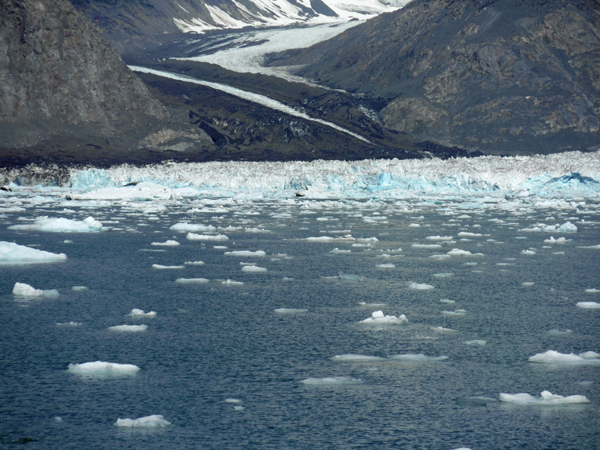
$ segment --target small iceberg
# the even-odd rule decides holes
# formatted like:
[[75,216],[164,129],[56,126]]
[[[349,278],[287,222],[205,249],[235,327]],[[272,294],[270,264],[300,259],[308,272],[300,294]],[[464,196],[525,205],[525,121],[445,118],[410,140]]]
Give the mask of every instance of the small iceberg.
[[379,362],[387,360],[382,357],[372,356],[357,354],[344,354],[342,355],[337,355],[332,358],[333,361],[340,362]]
[[571,364],[575,365],[580,364],[591,364],[595,365],[600,364],[600,354],[592,351],[585,352],[578,355],[573,353],[565,354],[552,350],[548,350],[547,352],[534,355],[529,358],[529,362],[552,364]]
[[227,241],[230,239],[225,235],[218,234],[216,235],[203,235],[189,232],[186,236],[187,240],[202,241],[210,241],[214,242],[221,241]]
[[388,359],[396,361],[418,362],[422,362],[441,361],[449,359],[449,357],[444,355],[436,357],[428,356],[421,354],[399,354],[395,355],[388,356]]
[[166,270],[183,269],[186,267],[177,265],[171,266],[157,264],[153,264],[152,267],[155,269],[162,270]]
[[274,311],[279,314],[293,314],[304,313],[308,311],[307,309],[286,308],[278,308],[280,309],[275,309]]
[[232,251],[223,253],[226,255],[235,256],[250,257],[254,256],[255,257],[262,257],[267,256],[265,252],[261,250],[255,251],[240,250],[236,251]]
[[391,315],[384,315],[383,311],[379,310],[373,312],[371,317],[363,320],[358,323],[371,324],[377,324],[398,325],[409,321],[404,314],[398,317]]
[[44,290],[36,289],[29,285],[24,283],[16,282],[12,291],[15,296],[22,297],[39,297],[54,298],[59,297],[59,293],[56,289],[48,290]]
[[483,340],[471,340],[469,341],[464,341],[463,343],[467,345],[474,346],[482,346],[486,345],[487,341]]
[[56,218],[52,219],[48,218],[42,218],[34,221],[33,223],[25,225],[17,225],[9,226],[7,229],[24,231],[61,232],[89,233],[102,231],[103,227],[102,223],[96,220],[92,217],[89,217],[82,221],[78,221],[64,218]]
[[268,269],[260,267],[253,265],[244,265],[241,270],[244,272],[257,273],[263,273],[268,271]]
[[499,394],[499,401],[504,402],[522,405],[533,405],[550,406],[574,404],[589,403],[589,399],[582,395],[573,395],[565,397],[560,395],[556,395],[546,390],[541,392],[540,397],[535,397],[527,393],[511,394],[503,393]]
[[179,246],[180,244],[180,243],[174,240],[168,240],[165,242],[152,242],[151,245],[154,246]]
[[33,264],[42,263],[63,262],[67,260],[67,256],[63,253],[57,254],[32,248],[14,243],[2,241],[0,241],[0,265],[12,265]]
[[222,281],[222,284],[227,285],[242,285],[245,283],[237,281],[235,281],[230,279],[226,279],[228,280]]
[[376,267],[381,268],[395,268],[395,265],[391,263],[384,263],[382,264],[377,264]]
[[145,331],[149,328],[148,327],[147,325],[120,325],[116,326],[108,327],[108,330],[118,332],[140,332]]
[[335,248],[334,249],[330,251],[330,253],[337,254],[350,254],[351,252],[351,250],[347,250]]
[[590,302],[579,302],[575,305],[578,307],[584,309],[600,309],[600,303],[596,302],[588,301]]
[[185,284],[192,284],[207,283],[211,280],[204,278],[179,278],[175,280],[176,283]]
[[411,282],[408,287],[411,289],[416,290],[430,290],[434,289],[434,286],[427,284],[420,284],[415,282]]
[[69,364],[68,369],[69,372],[80,375],[104,377],[133,376],[141,369],[139,367],[131,364],[122,364],[99,361],[94,362],[90,362],[79,364]]
[[132,419],[128,418],[124,419],[119,418],[114,425],[118,427],[135,427],[150,428],[165,427],[171,425],[171,423],[164,419],[162,415],[152,415],[136,419]]
[[362,380],[349,377],[345,376],[339,376],[335,377],[315,378],[308,378],[299,382],[306,385],[317,386],[335,386],[352,385],[361,384]]
[[155,317],[157,313],[155,311],[151,311],[147,313],[140,309],[137,309],[133,308],[129,315],[132,317],[137,318],[151,318]]
[[172,226],[168,229],[172,231],[187,232],[212,232],[216,230],[215,226],[210,225],[194,224],[182,223],[178,223]]
[[367,278],[363,276],[359,275],[351,274],[347,274],[340,272],[339,273],[339,278],[340,280],[349,281],[357,281],[361,282],[366,281]]

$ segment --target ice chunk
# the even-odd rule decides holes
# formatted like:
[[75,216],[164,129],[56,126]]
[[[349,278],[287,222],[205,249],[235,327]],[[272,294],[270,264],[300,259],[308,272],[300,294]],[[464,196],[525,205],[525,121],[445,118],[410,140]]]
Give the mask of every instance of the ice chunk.
[[155,317],[157,313],[155,311],[151,311],[147,313],[140,309],[137,309],[133,308],[129,315],[132,317],[137,318],[151,318]]
[[284,308],[278,308],[280,309],[276,309],[275,312],[281,314],[290,314],[303,313],[309,311],[306,309]]
[[546,390],[541,392],[540,397],[534,397],[527,393],[511,394],[502,393],[498,395],[501,402],[507,402],[515,404],[528,405],[538,405],[547,406],[573,404],[590,403],[589,399],[582,395],[573,395],[565,397],[563,396],[553,394]]
[[437,235],[435,236],[430,236],[426,237],[427,240],[446,241],[452,240],[453,238],[453,236],[441,236]]
[[421,225],[417,223],[412,223],[408,226],[411,227],[421,227]]
[[577,227],[573,224],[568,221],[560,226],[559,224],[553,225],[548,225],[541,223],[537,224],[530,228],[525,228],[518,231],[535,232],[559,232],[572,233],[577,232]]
[[453,256],[472,256],[473,254],[469,251],[464,250],[456,248],[455,248],[448,252],[447,253],[448,255]]
[[140,368],[131,364],[122,364],[99,361],[90,362],[79,364],[69,364],[68,371],[79,375],[98,376],[131,376],[137,374]]
[[211,280],[204,278],[179,278],[175,280],[176,283],[185,284],[207,283]]
[[236,281],[229,279],[226,280],[221,283],[225,285],[242,285],[245,283]]
[[454,304],[455,302],[454,300],[446,299],[440,299],[440,302],[448,304]]
[[151,266],[155,269],[164,270],[179,269],[183,269],[186,267],[184,266],[170,266],[155,264],[154,264]]
[[56,254],[24,246],[9,242],[0,241],[0,265],[16,265],[25,264],[46,263],[66,261],[67,257],[65,254]]
[[89,217],[82,221],[78,221],[64,218],[43,218],[36,220],[30,224],[16,225],[10,226],[7,228],[14,230],[40,231],[45,232],[75,232],[80,233],[101,232],[103,227],[102,223],[96,220],[92,217]]
[[600,354],[589,351],[577,355],[573,353],[567,354],[560,353],[552,350],[549,350],[544,353],[540,353],[530,357],[528,361],[538,363],[561,364],[594,364],[592,365],[600,364]]
[[118,427],[137,427],[150,428],[165,427],[171,425],[171,423],[164,419],[162,415],[153,415],[149,416],[143,417],[136,419],[132,419],[128,418],[124,419],[119,418],[114,425]]
[[409,321],[404,314],[398,317],[391,315],[384,315],[383,311],[379,310],[373,312],[371,317],[360,321],[360,323],[369,324],[379,324],[398,325],[404,323]]
[[427,284],[420,284],[415,282],[411,282],[408,287],[411,289],[416,290],[429,290],[434,289],[434,286]]
[[359,354],[344,354],[342,355],[337,355],[332,358],[333,361],[342,362],[372,362],[385,361],[385,358],[381,357],[363,355]]
[[466,311],[462,309],[458,309],[454,311],[442,311],[442,314],[448,316],[459,316],[457,317],[464,316],[466,313]]
[[230,239],[225,235],[218,234],[216,235],[202,235],[190,232],[186,236],[187,240],[208,241],[227,241]]
[[177,223],[168,229],[172,231],[189,232],[211,232],[216,230],[215,226],[209,225],[196,224],[182,223]]
[[235,404],[239,404],[243,403],[243,401],[239,399],[233,398],[228,398],[223,401],[226,403]]
[[351,250],[341,250],[337,248],[334,248],[334,249],[330,251],[330,253],[339,254],[350,254],[351,252]]
[[545,238],[544,243],[549,244],[564,244],[567,242],[569,242],[573,240],[571,239],[567,239],[563,237],[558,237],[560,238],[556,239],[552,236],[548,239],[546,239]]
[[600,293],[600,290],[595,288],[588,288],[590,289],[585,289],[586,294],[587,293],[590,293],[594,294],[596,293]]
[[434,277],[441,278],[446,278],[451,277],[455,274],[453,273],[436,273],[438,274],[433,274]]
[[463,342],[464,344],[472,346],[482,346],[486,345],[487,341],[483,340],[469,340],[471,341],[467,341]]
[[349,281],[357,281],[362,282],[366,281],[367,278],[363,276],[359,275],[351,274],[347,274],[340,272],[339,273],[339,278],[340,280]]
[[56,326],[63,327],[78,327],[83,325],[83,324],[78,322],[70,321],[71,322],[57,323],[56,322]]
[[302,384],[316,386],[331,386],[350,385],[361,384],[362,382],[361,380],[345,376],[339,376],[335,377],[315,378],[308,378],[301,381]]
[[522,282],[521,285],[525,287],[529,287],[534,285],[536,283],[532,282]]
[[535,255],[536,253],[535,251],[529,250],[523,250],[522,249],[521,254],[528,255]]
[[435,249],[443,247],[440,245],[442,244],[424,244],[414,243],[410,246],[414,248]]
[[596,302],[592,302],[590,301],[588,302],[578,302],[576,305],[577,307],[585,309],[600,309],[600,303]]
[[389,359],[399,361],[417,362],[440,361],[446,360],[450,357],[444,355],[436,357],[427,356],[423,354],[398,354],[396,355],[392,355],[388,357]]
[[269,271],[265,268],[260,267],[252,265],[245,265],[247,266],[243,266],[241,270],[245,272],[257,273],[261,273]]
[[572,334],[572,330],[567,329],[565,330],[551,329],[553,330],[548,331],[548,334],[555,336],[562,336]]
[[146,331],[148,327],[147,325],[118,325],[120,326],[116,326],[108,327],[108,330],[112,331],[121,332],[137,332]]
[[477,237],[481,237],[482,235],[481,233],[465,232],[459,232],[458,235],[459,236]]
[[256,251],[238,250],[239,251],[235,251],[225,252],[225,255],[236,256],[248,257],[253,256],[258,257],[262,257],[267,256],[265,252],[261,250]]
[[151,245],[156,246],[179,246],[180,244],[180,243],[174,240],[167,240],[167,241],[162,243],[160,242],[152,242]]
[[29,285],[24,283],[16,282],[13,288],[13,295],[21,297],[40,297],[55,298],[59,296],[59,292],[55,289],[49,290],[44,290],[36,289]]
[[183,265],[202,265],[206,264],[202,261],[188,261],[183,263],[185,264]]
[[385,263],[383,264],[377,264],[376,267],[383,268],[395,268],[395,265],[391,263]]
[[74,291],[84,291],[89,289],[85,286],[73,286],[72,289]]

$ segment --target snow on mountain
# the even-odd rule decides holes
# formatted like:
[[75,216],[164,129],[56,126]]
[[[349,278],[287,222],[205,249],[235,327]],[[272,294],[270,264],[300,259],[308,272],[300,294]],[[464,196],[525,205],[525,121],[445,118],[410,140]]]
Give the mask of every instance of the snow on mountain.
[[173,19],[178,28],[184,32],[203,33],[209,30],[222,29],[237,29],[246,27],[283,26],[299,23],[315,23],[346,22],[352,20],[365,20],[379,14],[396,10],[398,6],[387,5],[375,0],[232,0],[228,2],[223,2],[216,4],[205,3],[206,13],[199,16],[192,14],[188,16]]
[[[157,188],[171,189],[171,196],[196,196],[265,198],[288,197],[299,191],[311,198],[340,197],[349,198],[399,198],[429,195],[460,195],[488,197],[503,201],[509,196],[517,201],[541,201],[545,198],[571,199],[576,198],[600,198],[600,152],[591,153],[569,152],[559,154],[524,157],[506,157],[490,156],[475,158],[412,160],[314,161],[308,162],[239,162],[171,163],[142,167],[123,165],[104,170],[98,169],[71,169],[69,187],[76,190],[89,190],[119,186],[134,182],[156,183]],[[135,187],[120,187],[112,189],[125,191]]]

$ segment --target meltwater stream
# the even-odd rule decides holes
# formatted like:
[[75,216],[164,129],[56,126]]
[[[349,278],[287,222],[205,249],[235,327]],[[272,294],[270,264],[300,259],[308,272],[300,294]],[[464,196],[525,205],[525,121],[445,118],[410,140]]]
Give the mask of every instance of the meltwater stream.
[[[2,193],[0,291],[0,374],[0,446],[8,449],[24,443],[32,448],[251,449],[359,448],[364,449],[596,449],[600,438],[600,326],[600,202],[592,199],[542,205],[517,203],[511,208],[459,198],[393,200],[307,199],[200,199],[64,200],[63,190],[13,187],[13,193]],[[67,255],[44,264],[17,264],[14,256],[35,250]],[[57,290],[58,296],[12,294],[17,282],[42,292]]]

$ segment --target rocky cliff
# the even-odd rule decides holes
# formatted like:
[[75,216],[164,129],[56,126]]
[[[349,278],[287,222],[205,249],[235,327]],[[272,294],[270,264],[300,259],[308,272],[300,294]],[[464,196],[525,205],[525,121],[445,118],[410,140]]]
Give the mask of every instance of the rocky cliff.
[[165,108],[149,92],[144,83],[127,68],[116,52],[93,25],[66,0],[0,0],[0,147],[28,147],[54,139],[85,139],[90,136],[103,138],[135,133],[149,124],[166,117]]
[[378,113],[387,128],[412,134],[415,138],[484,152],[525,153],[591,148],[600,144],[600,0],[415,0],[401,10],[377,17],[330,40],[298,53],[274,57],[273,64],[299,65],[298,73],[328,86],[383,99],[385,106]]

